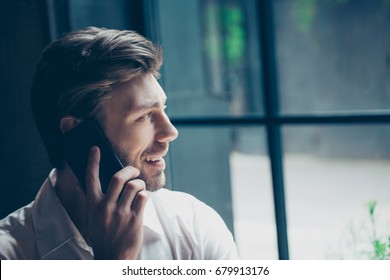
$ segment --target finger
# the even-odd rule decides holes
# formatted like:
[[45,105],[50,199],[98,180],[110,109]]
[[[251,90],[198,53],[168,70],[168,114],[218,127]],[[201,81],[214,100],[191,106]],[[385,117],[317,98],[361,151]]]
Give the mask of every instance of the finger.
[[147,191],[143,190],[141,191],[139,191],[136,195],[131,206],[131,208],[135,213],[137,215],[143,215],[144,210],[146,205],[149,198],[149,195]]
[[143,191],[145,188],[145,182],[139,179],[134,179],[136,180],[131,180],[127,182],[123,189],[123,191],[118,201],[118,206],[120,207],[124,207],[130,210],[132,204],[138,192]]
[[126,167],[117,172],[111,179],[106,193],[106,197],[105,197],[108,202],[117,202],[121,194],[126,183],[131,180],[139,176],[140,172],[139,170],[131,166],[126,166]]
[[100,197],[101,197],[102,193],[99,176],[100,153],[100,151],[98,147],[94,146],[90,149],[88,160],[85,177],[86,191],[87,197],[92,200],[95,201]]

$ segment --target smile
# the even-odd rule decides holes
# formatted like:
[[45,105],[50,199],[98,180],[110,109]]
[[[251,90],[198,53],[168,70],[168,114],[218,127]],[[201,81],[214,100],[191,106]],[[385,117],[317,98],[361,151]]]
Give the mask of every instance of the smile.
[[146,158],[146,161],[149,162],[155,162],[159,161],[163,159],[162,157],[150,157]]
[[161,171],[165,169],[165,161],[162,156],[156,156],[152,157],[146,157],[145,160],[146,165],[150,167],[151,168],[156,169],[160,171]]

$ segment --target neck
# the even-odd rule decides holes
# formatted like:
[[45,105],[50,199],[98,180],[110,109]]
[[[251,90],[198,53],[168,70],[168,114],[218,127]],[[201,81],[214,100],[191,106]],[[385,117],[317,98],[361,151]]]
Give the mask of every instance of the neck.
[[86,196],[84,192],[81,188],[78,181],[71,171],[67,165],[64,167],[57,170],[57,179],[54,187],[59,198],[61,202],[68,214],[71,219],[85,240],[88,242],[86,227],[87,216],[86,207]]

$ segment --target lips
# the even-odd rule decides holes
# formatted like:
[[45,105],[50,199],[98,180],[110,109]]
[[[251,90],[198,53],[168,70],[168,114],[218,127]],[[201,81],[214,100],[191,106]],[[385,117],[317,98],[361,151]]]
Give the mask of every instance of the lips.
[[154,166],[159,166],[163,167],[165,166],[165,162],[163,158],[164,157],[167,155],[168,151],[168,145],[162,145],[160,146],[154,146],[153,148],[146,151],[145,151],[143,157],[142,155],[144,162],[145,162]]
[[163,159],[162,157],[147,157],[145,160],[148,162],[156,162]]
[[144,156],[144,160],[148,163],[156,163],[164,160],[163,157],[166,156],[167,152],[168,151],[163,151],[165,152],[160,152],[151,154]]
[[165,168],[165,161],[162,156],[147,156],[144,161],[147,167],[148,166],[150,167],[148,168],[153,168],[154,170],[158,170],[159,172],[164,170]]

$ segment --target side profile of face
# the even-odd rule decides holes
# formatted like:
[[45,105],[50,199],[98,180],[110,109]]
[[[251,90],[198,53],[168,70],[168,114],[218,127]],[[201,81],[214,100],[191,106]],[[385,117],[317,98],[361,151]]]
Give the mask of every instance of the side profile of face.
[[147,190],[152,191],[158,190],[165,185],[165,162],[163,157],[167,154],[170,142],[176,139],[178,135],[178,131],[171,123],[165,112],[167,97],[160,85],[152,74],[146,74],[124,83],[115,88],[112,93],[112,97],[103,107],[103,115],[104,117],[103,128],[115,151],[124,165],[132,165],[140,170],[140,178],[145,181]]

